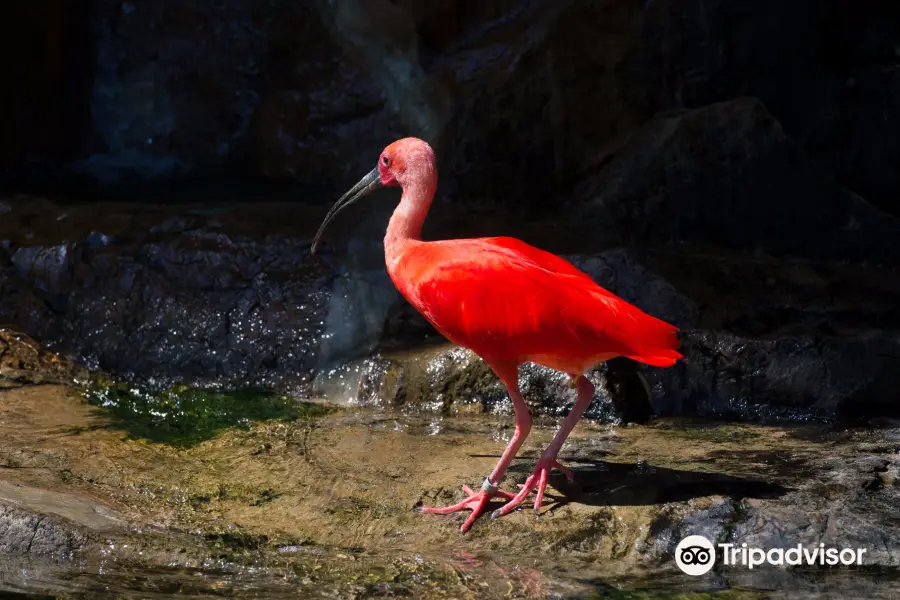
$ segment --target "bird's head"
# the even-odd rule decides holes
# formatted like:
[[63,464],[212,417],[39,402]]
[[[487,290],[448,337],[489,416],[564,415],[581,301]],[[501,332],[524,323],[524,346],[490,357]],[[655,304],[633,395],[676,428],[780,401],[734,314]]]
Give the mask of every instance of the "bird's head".
[[421,139],[409,137],[398,140],[387,146],[382,152],[379,158],[377,167],[381,183],[386,186],[396,186],[407,187],[414,184],[418,181],[431,178],[436,170],[434,153],[430,145]]
[[434,152],[429,144],[421,139],[409,137],[398,140],[385,147],[378,159],[376,167],[366,175],[346,193],[338,199],[326,215],[311,245],[311,254],[315,253],[321,237],[328,224],[345,208],[380,188],[388,186],[399,186],[405,189],[420,184],[433,185],[436,180],[436,164]]

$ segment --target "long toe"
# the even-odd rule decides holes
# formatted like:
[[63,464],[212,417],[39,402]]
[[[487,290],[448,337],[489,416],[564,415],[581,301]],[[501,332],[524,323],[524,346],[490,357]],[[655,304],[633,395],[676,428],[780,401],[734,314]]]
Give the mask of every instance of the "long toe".
[[436,514],[443,515],[450,514],[464,510],[470,506],[468,505],[472,502],[472,498],[470,497],[454,505],[445,507],[420,507],[415,510],[418,512],[428,514]]
[[535,488],[537,481],[536,475],[531,475],[522,486],[518,493],[506,504],[492,513],[491,518],[494,519],[504,516],[516,509],[531,492]]
[[537,486],[537,493],[534,505],[535,514],[538,514],[541,507],[549,473],[549,469],[541,471],[540,480]]
[[472,511],[461,527],[461,532],[466,533],[478,518],[485,510],[490,500],[495,497],[501,497],[505,499],[510,499],[515,498],[513,494],[507,492],[497,491],[489,493],[482,490],[475,492],[468,486],[464,484],[463,489],[467,496],[465,499],[453,505],[445,507],[418,507],[414,511],[427,514],[447,515],[466,510]]
[[472,507],[472,512],[460,528],[461,533],[465,534],[479,517],[483,514],[485,507],[489,500],[489,496],[485,493],[482,493],[478,500]]
[[506,504],[492,513],[492,520],[506,515],[516,509],[533,490],[537,490],[537,496],[534,505],[535,511],[539,511],[541,506],[550,471],[554,468],[558,468],[569,478],[573,477],[572,471],[562,466],[553,458],[541,458],[536,465],[534,470],[522,486],[517,494]]

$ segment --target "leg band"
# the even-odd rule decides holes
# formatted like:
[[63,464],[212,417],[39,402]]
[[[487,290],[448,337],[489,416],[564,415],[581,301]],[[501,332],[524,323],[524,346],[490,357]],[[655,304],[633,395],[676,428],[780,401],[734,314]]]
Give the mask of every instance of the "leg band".
[[483,491],[489,494],[494,494],[499,490],[499,486],[491,483],[488,475],[488,477],[485,478],[481,487],[482,491]]

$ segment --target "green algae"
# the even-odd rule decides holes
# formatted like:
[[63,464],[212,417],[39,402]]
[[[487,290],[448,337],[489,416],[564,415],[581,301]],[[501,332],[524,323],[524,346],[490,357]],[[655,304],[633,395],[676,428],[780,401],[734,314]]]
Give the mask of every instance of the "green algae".
[[178,387],[161,391],[151,391],[132,384],[96,379],[87,384],[81,391],[82,396],[89,404],[99,407],[109,419],[109,426],[126,430],[128,437],[179,447],[189,447],[214,437],[220,432],[231,428],[248,429],[252,423],[264,421],[293,421],[309,419],[324,415],[334,409],[316,403],[302,402],[288,396],[267,390],[248,389],[231,391]]

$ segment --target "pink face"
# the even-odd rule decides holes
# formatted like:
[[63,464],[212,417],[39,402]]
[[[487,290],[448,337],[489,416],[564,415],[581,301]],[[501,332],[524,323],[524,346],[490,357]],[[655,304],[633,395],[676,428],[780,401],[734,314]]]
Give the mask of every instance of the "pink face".
[[378,167],[380,175],[381,181],[385,186],[393,186],[398,185],[397,179],[394,172],[395,162],[394,151],[393,153],[389,146],[381,155],[378,162]]
[[416,138],[403,138],[392,143],[385,148],[378,159],[378,167],[381,183],[386,186],[403,186],[409,183],[407,177],[435,177],[434,166],[434,152],[426,142]]

